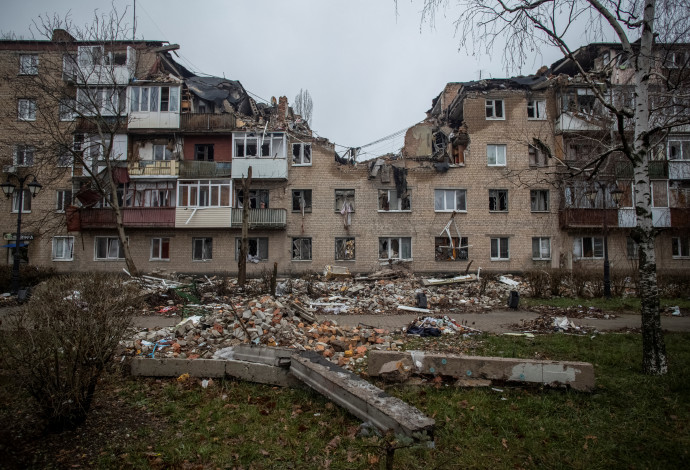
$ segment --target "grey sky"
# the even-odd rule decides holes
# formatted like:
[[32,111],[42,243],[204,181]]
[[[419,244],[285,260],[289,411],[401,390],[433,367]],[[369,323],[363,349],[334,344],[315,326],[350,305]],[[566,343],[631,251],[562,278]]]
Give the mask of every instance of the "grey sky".
[[[291,105],[300,88],[309,89],[314,103],[312,128],[318,134],[341,146],[362,146],[422,121],[433,100],[447,82],[479,79],[480,69],[483,77],[505,77],[498,50],[494,56],[468,57],[463,51],[459,51],[451,19],[440,14],[433,30],[427,24],[420,25],[420,1],[399,0],[397,15],[394,0],[274,0],[270,1],[246,0],[219,1],[201,0],[137,0],[137,37],[180,44],[180,62],[195,72],[239,80],[258,99],[269,100],[273,96],[287,96]],[[9,2],[3,6],[0,21],[0,32],[11,32],[29,38],[31,21],[42,13],[63,15],[70,11],[73,22],[80,25],[90,21],[96,8],[107,12],[111,6],[111,0],[27,0]],[[365,158],[399,149],[402,145],[402,136],[366,148]],[[533,73],[541,64],[549,64],[559,58],[558,52],[550,52],[526,69],[524,73]],[[133,15],[132,0],[113,0],[119,12],[128,7],[129,23]]]

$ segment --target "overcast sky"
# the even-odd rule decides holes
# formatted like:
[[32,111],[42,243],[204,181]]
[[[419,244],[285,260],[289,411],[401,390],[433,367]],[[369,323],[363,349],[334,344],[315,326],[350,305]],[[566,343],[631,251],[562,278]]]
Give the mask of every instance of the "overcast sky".
[[[314,102],[312,128],[317,134],[345,147],[363,146],[406,128],[424,119],[432,101],[448,82],[476,80],[481,76],[498,78],[506,75],[500,61],[500,50],[493,56],[470,57],[463,51],[458,51],[458,42],[450,16],[437,18],[434,29],[420,23],[421,1],[398,0],[397,10],[394,0],[231,0],[136,0],[137,38],[168,41],[180,45],[178,61],[196,73],[222,76],[239,81],[258,100],[270,101],[271,97],[286,95],[291,105],[301,88],[308,89]],[[70,14],[74,24],[82,25],[92,20],[94,8],[109,12],[112,2],[121,13],[126,7],[130,24],[133,17],[133,0],[14,0],[3,5],[0,17],[0,32],[31,38],[30,25],[39,14]],[[402,135],[367,148],[365,158],[398,150],[402,145]],[[559,58],[558,52],[547,51],[524,73],[532,73],[544,64],[550,64]]]

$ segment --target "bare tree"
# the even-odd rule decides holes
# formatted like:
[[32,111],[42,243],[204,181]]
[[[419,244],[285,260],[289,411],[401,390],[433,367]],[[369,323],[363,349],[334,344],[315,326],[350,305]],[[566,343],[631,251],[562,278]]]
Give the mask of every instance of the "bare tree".
[[[478,53],[489,53],[497,47],[503,49],[503,62],[508,70],[520,70],[530,58],[544,46],[555,46],[574,67],[613,125],[612,137],[607,148],[597,153],[581,170],[589,172],[591,178],[596,178],[597,172],[611,155],[621,154],[633,167],[633,187],[635,198],[636,226],[631,235],[638,244],[643,346],[643,371],[648,374],[660,375],[667,373],[668,365],[660,321],[659,295],[657,286],[655,240],[658,230],[653,225],[650,162],[653,147],[664,140],[670,130],[689,123],[687,113],[668,113],[669,106],[656,106],[661,113],[655,116],[652,95],[657,92],[662,102],[687,100],[687,72],[664,73],[659,65],[670,58],[679,61],[673,51],[678,44],[688,40],[689,30],[687,19],[690,3],[686,0],[461,0],[453,3],[457,5],[456,31],[461,32],[460,46]],[[617,61],[630,71],[630,85],[634,98],[633,103],[608,99],[603,92],[597,76],[588,68],[572,43],[572,38],[582,39],[582,29],[586,30],[585,39],[591,41],[613,40],[621,54]],[[433,24],[436,12],[449,9],[449,0],[424,0],[423,19]],[[688,56],[684,55],[675,68],[687,71]]]
[[248,236],[250,209],[249,193],[252,180],[252,167],[249,165],[247,172],[247,176],[242,178],[242,191],[243,197],[242,220],[241,242],[240,246],[238,264],[238,285],[242,287],[246,284],[246,268],[248,252]]
[[[15,124],[36,155],[33,165],[43,181],[63,181],[73,175],[81,187],[74,187],[78,195],[85,196],[94,204],[113,211],[119,240],[129,272],[133,275],[139,274],[128,246],[121,209],[122,201],[118,196],[119,176],[124,173],[119,170],[125,163],[127,157],[126,136],[128,120],[126,108],[126,88],[130,78],[135,76],[138,60],[137,43],[124,43],[131,34],[124,20],[126,11],[121,14],[114,10],[103,14],[95,12],[92,22],[82,27],[75,26],[69,18],[41,16],[33,23],[32,30],[33,35],[50,40],[47,52],[40,54],[39,72],[6,78],[20,102],[20,114],[23,97],[30,97],[25,101],[33,118]],[[50,226],[47,216],[43,222]],[[16,139],[10,132],[9,139]]]
[[307,122],[311,126],[313,107],[313,102],[309,92],[307,89],[300,89],[300,92],[296,95],[293,108],[295,112],[301,116],[303,120]]

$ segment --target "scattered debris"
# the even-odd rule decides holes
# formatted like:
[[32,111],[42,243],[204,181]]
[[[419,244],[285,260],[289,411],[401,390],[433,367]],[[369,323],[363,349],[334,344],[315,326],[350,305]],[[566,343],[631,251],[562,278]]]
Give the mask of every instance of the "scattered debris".
[[418,335],[423,337],[428,336],[440,336],[443,334],[474,334],[481,333],[481,331],[461,324],[447,316],[441,317],[419,317],[406,327],[404,332],[408,335]]

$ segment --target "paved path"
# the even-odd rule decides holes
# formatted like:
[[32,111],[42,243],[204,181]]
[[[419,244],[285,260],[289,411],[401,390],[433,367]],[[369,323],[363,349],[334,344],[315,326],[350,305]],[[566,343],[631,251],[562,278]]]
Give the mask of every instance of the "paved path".
[[[530,321],[536,319],[539,314],[528,311],[495,310],[487,313],[450,314],[449,317],[469,327],[478,329],[484,332],[501,333],[520,331],[512,326],[520,324],[520,320]],[[415,314],[405,314],[401,315],[318,315],[319,320],[334,320],[340,325],[347,327],[354,327],[360,324],[394,331],[410,324],[418,316]],[[593,327],[601,331],[619,330],[625,328],[639,328],[641,324],[640,315],[626,314],[610,319],[572,319],[576,325]],[[142,316],[135,318],[134,325],[140,328],[156,329],[177,324],[182,320],[178,317]],[[690,332],[690,317],[682,317],[662,316],[661,320],[663,329],[669,331]]]

